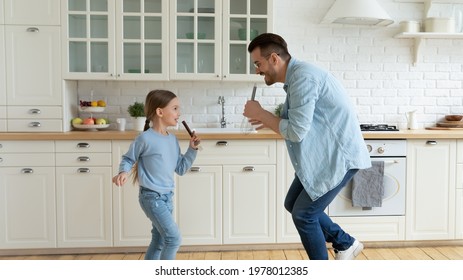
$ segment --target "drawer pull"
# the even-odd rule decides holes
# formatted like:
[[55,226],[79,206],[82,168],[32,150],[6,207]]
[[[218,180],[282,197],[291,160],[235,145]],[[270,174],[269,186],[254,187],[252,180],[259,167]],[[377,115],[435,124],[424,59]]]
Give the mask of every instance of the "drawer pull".
[[77,148],[89,148],[90,146],[90,144],[86,143],[78,143],[77,146]]
[[79,158],[78,156],[78,161],[82,162],[86,162],[90,161],[90,158],[86,156],[80,156]]
[[190,170],[190,172],[200,172],[201,170],[201,168],[199,167],[191,167]]
[[29,112],[31,114],[41,114],[41,110],[39,109],[30,109]]
[[30,27],[25,31],[30,32],[35,32],[33,33],[38,32],[39,32],[39,28],[35,27]]
[[33,169],[31,168],[23,168],[21,171],[22,174],[31,174],[33,173]]
[[90,173],[90,169],[88,168],[78,168],[77,172],[80,173]]
[[216,145],[219,146],[227,146],[228,144],[228,142],[226,141],[220,141],[216,142]]
[[3,161],[3,158],[0,158],[0,163],[4,162]]
[[255,171],[255,167],[251,166],[247,166],[243,168],[243,171],[246,172],[251,172]]
[[437,141],[433,140],[430,140],[425,142],[427,143],[425,144],[430,145],[437,145]]
[[41,127],[41,123],[39,122],[32,122],[28,124],[30,125],[28,126],[33,127]]

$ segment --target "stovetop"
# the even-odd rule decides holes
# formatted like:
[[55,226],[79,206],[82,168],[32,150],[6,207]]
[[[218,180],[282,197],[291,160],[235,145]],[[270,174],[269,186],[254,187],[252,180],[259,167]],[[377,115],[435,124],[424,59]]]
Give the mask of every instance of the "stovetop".
[[399,131],[396,126],[393,126],[385,124],[374,124],[376,125],[370,124],[360,124],[361,131]]

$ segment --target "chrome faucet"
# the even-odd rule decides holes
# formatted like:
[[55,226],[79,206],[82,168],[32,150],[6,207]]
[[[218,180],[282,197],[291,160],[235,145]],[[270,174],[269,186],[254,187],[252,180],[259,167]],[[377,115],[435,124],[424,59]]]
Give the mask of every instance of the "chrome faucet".
[[220,122],[221,128],[226,128],[226,122],[224,108],[225,101],[224,96],[219,96],[218,100],[218,104],[221,104],[221,115]]

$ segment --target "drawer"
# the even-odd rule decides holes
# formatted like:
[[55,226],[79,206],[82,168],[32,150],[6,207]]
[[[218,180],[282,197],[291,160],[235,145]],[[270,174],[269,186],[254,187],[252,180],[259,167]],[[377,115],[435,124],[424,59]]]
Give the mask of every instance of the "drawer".
[[[202,150],[198,152],[196,159],[194,162],[195,166],[197,164],[276,164],[276,140],[203,140],[201,142]],[[188,141],[181,141],[181,147],[182,153],[185,153],[189,144]]]
[[73,152],[93,152],[100,153],[111,152],[111,141],[101,140],[71,140],[67,141],[63,140],[64,141],[56,141],[56,152],[68,152],[66,153]]
[[44,153],[48,152],[53,153],[55,150],[54,141],[4,141],[0,140],[0,154],[9,153]]
[[56,153],[56,166],[76,166],[78,167],[83,166],[112,166],[111,157],[111,153]]
[[16,166],[20,167],[43,166],[55,166],[55,161],[54,154],[50,153],[8,153],[4,154],[0,153],[0,167],[16,167]]
[[8,118],[13,119],[61,119],[63,114],[62,113],[62,106],[8,106],[7,110]]
[[457,140],[457,163],[463,163],[463,140]]
[[40,119],[7,119],[7,127],[9,132],[63,132],[63,127],[62,120]]

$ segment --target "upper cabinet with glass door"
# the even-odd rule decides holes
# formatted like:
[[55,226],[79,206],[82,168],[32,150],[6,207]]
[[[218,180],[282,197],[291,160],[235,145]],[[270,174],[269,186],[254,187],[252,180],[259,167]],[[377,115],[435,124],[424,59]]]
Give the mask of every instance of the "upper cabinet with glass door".
[[261,77],[256,76],[254,67],[247,52],[247,45],[256,35],[272,31],[272,0],[176,0],[171,2],[171,58],[171,64],[170,75],[171,79],[179,79],[186,80],[191,79],[214,80],[248,81],[261,80]]
[[170,75],[171,79],[192,79],[215,80],[220,79],[221,38],[221,17],[222,11],[221,0],[175,0],[171,2],[171,50],[171,71]]
[[68,79],[109,79],[132,80],[168,80],[167,29],[168,0],[68,0],[64,8],[65,19],[63,25],[63,37],[67,39],[64,45],[66,56],[64,68],[64,77]]
[[226,0],[224,3],[224,17],[223,22],[224,26],[223,51],[223,76],[224,80],[249,80],[262,81],[262,78],[256,74],[254,65],[247,50],[250,41],[260,34],[273,31],[273,4],[272,0]]

